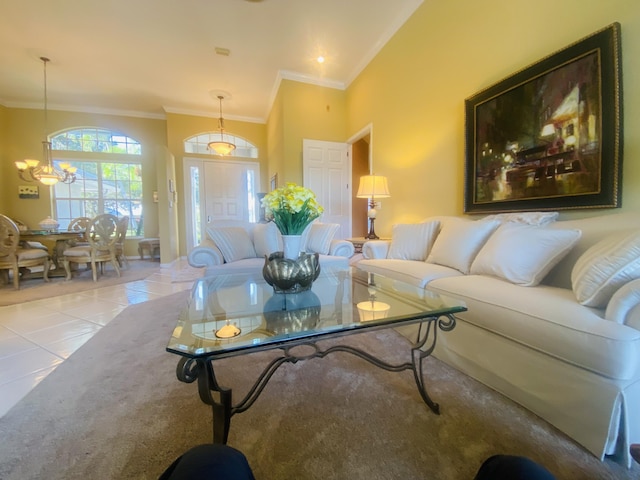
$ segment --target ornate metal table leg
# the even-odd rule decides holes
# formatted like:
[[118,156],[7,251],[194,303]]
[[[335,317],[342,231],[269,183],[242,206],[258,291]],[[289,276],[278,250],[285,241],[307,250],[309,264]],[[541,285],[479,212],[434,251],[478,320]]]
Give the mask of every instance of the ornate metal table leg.
[[[185,357],[180,359],[176,371],[178,379],[186,383],[191,383],[198,380],[198,390],[201,400],[206,404],[211,406],[213,419],[213,443],[227,444],[230,425],[230,421],[233,414],[232,409],[232,390],[229,388],[222,387],[217,383],[213,369],[212,362],[205,359],[201,360],[191,359]],[[216,392],[220,398],[218,402],[214,397],[211,392]]]
[[[430,397],[427,391],[424,379],[423,370],[423,360],[427,357],[431,355],[436,345],[438,328],[444,331],[451,331],[455,326],[455,316],[446,314],[445,318],[439,318],[435,321],[424,322],[420,324],[416,341],[412,348],[411,354],[412,358],[412,369],[414,374],[414,378],[420,394],[423,400],[435,414],[440,414],[440,409],[439,404],[434,402]],[[423,348],[428,340],[429,342],[427,347]]]

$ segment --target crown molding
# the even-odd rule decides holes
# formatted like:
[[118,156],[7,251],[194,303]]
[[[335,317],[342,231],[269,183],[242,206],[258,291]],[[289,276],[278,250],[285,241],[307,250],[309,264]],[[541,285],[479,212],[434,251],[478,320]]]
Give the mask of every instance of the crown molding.
[[[212,113],[208,111],[185,109],[176,108],[167,106],[162,106],[165,113],[179,114],[217,119],[219,118],[219,113]],[[225,113],[223,117],[226,120],[242,121],[242,122],[263,124],[267,122],[264,118],[230,115]]]

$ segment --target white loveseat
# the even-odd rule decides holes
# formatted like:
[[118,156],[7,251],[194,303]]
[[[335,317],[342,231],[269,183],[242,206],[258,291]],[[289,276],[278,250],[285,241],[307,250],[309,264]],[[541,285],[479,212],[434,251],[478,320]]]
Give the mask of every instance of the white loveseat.
[[611,454],[630,467],[629,445],[640,441],[640,215],[631,213],[605,215],[576,220],[554,221],[554,214],[533,213],[522,215],[501,215],[473,221],[456,217],[430,218],[422,224],[394,226],[392,241],[368,241],[363,248],[364,259],[357,263],[359,268],[411,283],[416,286],[465,300],[469,311],[459,314],[456,329],[440,337],[434,354],[440,359],[509,397],[537,414],[580,443],[600,459]]
[[[220,221],[207,228],[206,238],[188,253],[188,261],[191,266],[207,268],[204,275],[209,276],[224,273],[252,273],[263,268],[265,261],[264,256],[283,249],[281,234],[274,223],[254,223],[235,221]],[[353,244],[345,240],[336,240],[334,237],[339,228],[338,224],[314,222],[307,227],[302,235],[301,250],[310,253],[319,253],[320,268],[349,268],[349,258],[355,253]]]

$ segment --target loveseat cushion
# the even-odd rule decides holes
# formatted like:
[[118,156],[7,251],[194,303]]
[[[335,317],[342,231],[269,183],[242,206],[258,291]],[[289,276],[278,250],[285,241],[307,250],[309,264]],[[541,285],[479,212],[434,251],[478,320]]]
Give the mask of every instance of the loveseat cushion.
[[547,273],[566,255],[580,238],[581,232],[573,229],[563,230],[554,230],[542,227],[509,223],[500,226],[491,236],[475,258],[470,270],[472,274],[495,276],[523,286],[535,286],[539,284]]
[[317,222],[310,224],[304,248],[307,253],[317,253],[325,255],[329,254],[332,241],[340,227],[340,225],[336,223],[321,223]]
[[477,254],[490,236],[500,224],[497,220],[485,220],[475,221],[451,217],[442,222],[440,230],[427,258],[427,262],[454,268],[463,273],[468,273],[471,265]]
[[271,253],[284,250],[283,249],[282,237],[276,225],[272,221],[267,223],[262,223],[256,224],[253,228],[253,233],[255,253],[258,257],[262,258],[266,255],[270,255]]
[[210,237],[221,251],[226,263],[234,262],[243,259],[256,257],[256,252],[252,241],[247,230],[241,227],[209,227],[207,230]]
[[434,279],[427,288],[441,294],[452,296],[465,302],[469,310],[456,315],[479,327],[591,371],[616,379],[626,380],[636,377],[640,368],[640,332],[628,326],[605,320],[602,311],[583,306],[576,302],[571,290],[541,285],[534,288],[526,288],[498,278],[471,275]]
[[388,254],[389,259],[424,261],[427,257],[439,230],[440,221],[428,221],[428,222],[409,224],[395,224],[392,228],[392,239]]
[[[204,276],[213,276],[223,274],[240,274],[261,272],[265,262],[265,258],[256,258],[243,259],[230,263],[225,263],[221,265],[215,265],[207,268]],[[345,269],[349,268],[348,258],[344,257],[329,255],[319,255],[319,262],[321,269]]]
[[571,277],[573,290],[579,303],[588,306],[599,308],[605,308],[613,295],[619,288],[630,281],[640,277],[640,231],[611,235],[592,246],[577,260],[573,268]]
[[455,269],[444,266],[418,261],[410,260],[388,259],[363,259],[357,263],[357,267],[365,271],[381,275],[422,288],[423,288],[433,279],[451,276],[460,276],[463,274]]

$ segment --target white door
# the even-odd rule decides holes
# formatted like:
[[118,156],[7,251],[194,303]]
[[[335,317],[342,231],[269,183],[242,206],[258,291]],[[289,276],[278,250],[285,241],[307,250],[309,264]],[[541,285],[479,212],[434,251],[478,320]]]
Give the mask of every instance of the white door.
[[208,225],[218,220],[236,220],[256,222],[259,216],[256,187],[259,183],[259,164],[254,162],[218,161],[207,161],[191,158],[185,158],[184,165],[185,192],[189,193],[185,210],[187,230],[187,249],[190,250],[200,242]]
[[319,202],[325,208],[321,221],[325,223],[337,223],[341,226],[335,238],[351,238],[351,177],[350,173],[351,169],[349,159],[350,144],[342,143],[303,139],[303,185],[314,192]]

